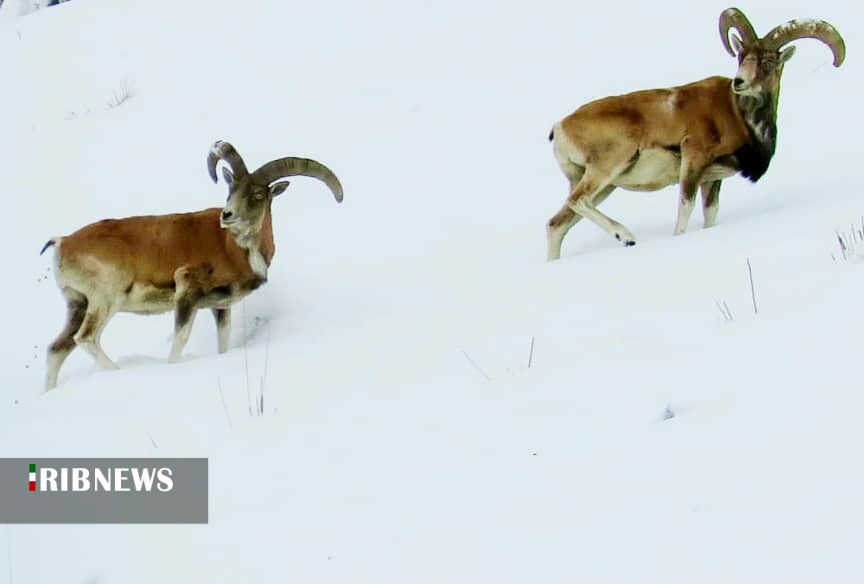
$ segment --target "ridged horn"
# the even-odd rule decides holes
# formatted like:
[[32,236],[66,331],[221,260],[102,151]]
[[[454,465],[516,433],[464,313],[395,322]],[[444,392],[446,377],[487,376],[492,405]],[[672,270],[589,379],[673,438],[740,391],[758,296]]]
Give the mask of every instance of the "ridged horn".
[[215,184],[217,181],[216,169],[219,161],[223,160],[230,166],[232,173],[237,179],[242,178],[249,173],[242,158],[236,150],[230,143],[221,140],[216,142],[211,147],[207,159],[207,166],[209,174]]
[[807,19],[808,20],[792,20],[771,30],[762,40],[762,44],[766,49],[778,51],[787,44],[793,41],[804,38],[811,38],[821,41],[831,49],[834,58],[833,65],[838,68],[845,59],[845,42],[837,30],[830,24],[824,21]]
[[759,41],[754,29],[747,17],[737,8],[732,7],[727,9],[720,15],[719,24],[719,31],[723,45],[727,52],[732,56],[736,56],[735,52],[729,40],[729,33],[730,29],[735,29],[739,34],[745,46],[753,45]]
[[253,181],[269,185],[278,179],[293,176],[305,176],[318,179],[325,183],[332,192],[337,202],[341,203],[343,199],[343,191],[341,183],[333,172],[322,164],[314,160],[295,157],[285,157],[268,162],[252,173]]

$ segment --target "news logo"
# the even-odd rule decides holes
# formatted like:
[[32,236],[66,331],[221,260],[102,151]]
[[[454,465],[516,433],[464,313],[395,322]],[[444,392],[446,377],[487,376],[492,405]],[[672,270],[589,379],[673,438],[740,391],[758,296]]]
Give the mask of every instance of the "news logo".
[[154,488],[161,492],[170,492],[173,488],[172,468],[139,467],[95,468],[92,473],[88,467],[41,467],[37,473],[37,464],[29,463],[29,480],[28,491],[33,492],[84,492],[88,491],[99,492],[133,492],[152,491]]
[[[117,459],[0,459],[0,523],[80,523],[97,524],[112,523],[183,524],[208,522],[208,460],[203,458]],[[26,470],[26,489],[23,478]]]

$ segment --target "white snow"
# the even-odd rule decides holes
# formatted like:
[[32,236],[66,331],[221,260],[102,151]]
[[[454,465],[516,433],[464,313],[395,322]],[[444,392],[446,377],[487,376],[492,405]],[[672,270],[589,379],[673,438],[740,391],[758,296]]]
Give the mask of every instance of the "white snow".
[[[715,34],[720,7],[686,2],[635,5],[559,2],[324,0],[312,3],[210,0],[76,1],[0,23],[3,222],[0,237],[4,264],[0,457],[205,456],[211,461],[209,526],[0,526],[0,583],[313,582],[603,582],[724,583],[859,582],[863,579],[864,491],[861,363],[863,265],[842,259],[836,234],[862,229],[857,58],[834,70],[824,48],[807,39],[784,73],[777,156],[757,186],[735,177],[723,183],[718,227],[703,231],[697,210],[686,235],[672,237],[677,193],[615,193],[602,210],[634,231],[639,244],[626,249],[588,221],[572,228],[560,262],[545,263],[545,222],[561,206],[567,190],[546,138],[550,125],[589,99],[644,88],[673,85],[736,70]],[[298,178],[273,205],[277,251],[266,285],[234,309],[231,351],[217,356],[215,327],[206,312],[199,315],[182,363],[168,364],[172,316],[117,315],[105,332],[103,346],[122,369],[103,373],[82,350],[69,357],[55,392],[42,393],[45,348],[62,328],[65,308],[42,243],[97,219],[221,206],[226,186],[212,184],[204,167],[208,148],[217,138],[231,141],[251,167],[286,154],[316,158],[335,170],[345,188],[345,203],[337,206],[323,184]],[[861,9],[849,2],[771,2],[747,10],[759,31],[797,15],[825,18],[849,39],[861,37]],[[758,315],[754,313],[746,262],[752,265]],[[727,323],[716,302],[727,304],[735,320]],[[263,386],[264,412],[254,409]]]

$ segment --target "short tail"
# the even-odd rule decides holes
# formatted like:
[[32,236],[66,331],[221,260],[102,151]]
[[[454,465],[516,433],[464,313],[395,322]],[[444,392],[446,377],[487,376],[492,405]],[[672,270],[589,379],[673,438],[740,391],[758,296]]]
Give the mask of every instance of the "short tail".
[[57,243],[57,238],[50,238],[44,245],[40,252],[40,256],[44,254],[44,253],[48,248],[56,245]]
[[554,127],[550,132],[548,138],[549,142],[553,141],[554,137]]

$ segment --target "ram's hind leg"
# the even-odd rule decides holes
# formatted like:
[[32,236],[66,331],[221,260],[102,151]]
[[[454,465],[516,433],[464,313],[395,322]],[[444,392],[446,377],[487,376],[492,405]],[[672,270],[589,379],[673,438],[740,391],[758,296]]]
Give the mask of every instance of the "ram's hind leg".
[[78,292],[66,287],[63,291],[67,304],[67,321],[63,330],[48,348],[46,358],[46,366],[45,389],[49,390],[56,387],[60,368],[66,359],[76,347],[75,335],[83,323],[88,303],[86,297]]
[[[576,214],[566,203],[547,223],[547,261],[553,261],[560,258],[561,248],[564,239],[570,228],[581,220],[583,216]],[[578,183],[585,171],[584,166],[576,164],[570,160],[567,150],[561,150],[559,143],[554,140],[554,131],[550,135],[553,139],[553,151],[560,168],[569,181],[569,191]]]
[[218,351],[220,354],[225,352],[229,349],[230,333],[230,308],[214,308],[212,311],[217,326]]
[[117,310],[117,302],[106,299],[96,299],[88,297],[88,303],[82,323],[74,337],[76,343],[84,348],[94,359],[99,367],[106,369],[116,369],[117,365],[107,356],[101,346],[101,335],[105,327]]
[[[547,240],[548,244],[547,261],[552,261],[560,258],[561,248],[564,239],[571,228],[581,220],[583,216],[577,213],[570,208],[569,204],[565,204],[549,221],[547,227]],[[615,189],[614,185],[609,185],[593,197],[593,204],[595,207],[601,204]]]
[[586,172],[571,191],[567,204],[572,211],[590,220],[602,229],[627,246],[635,245],[635,237],[626,227],[597,210],[595,205],[611,193],[612,181],[632,163],[628,156],[624,161],[615,166],[609,171],[601,171],[591,166],[587,167]]

